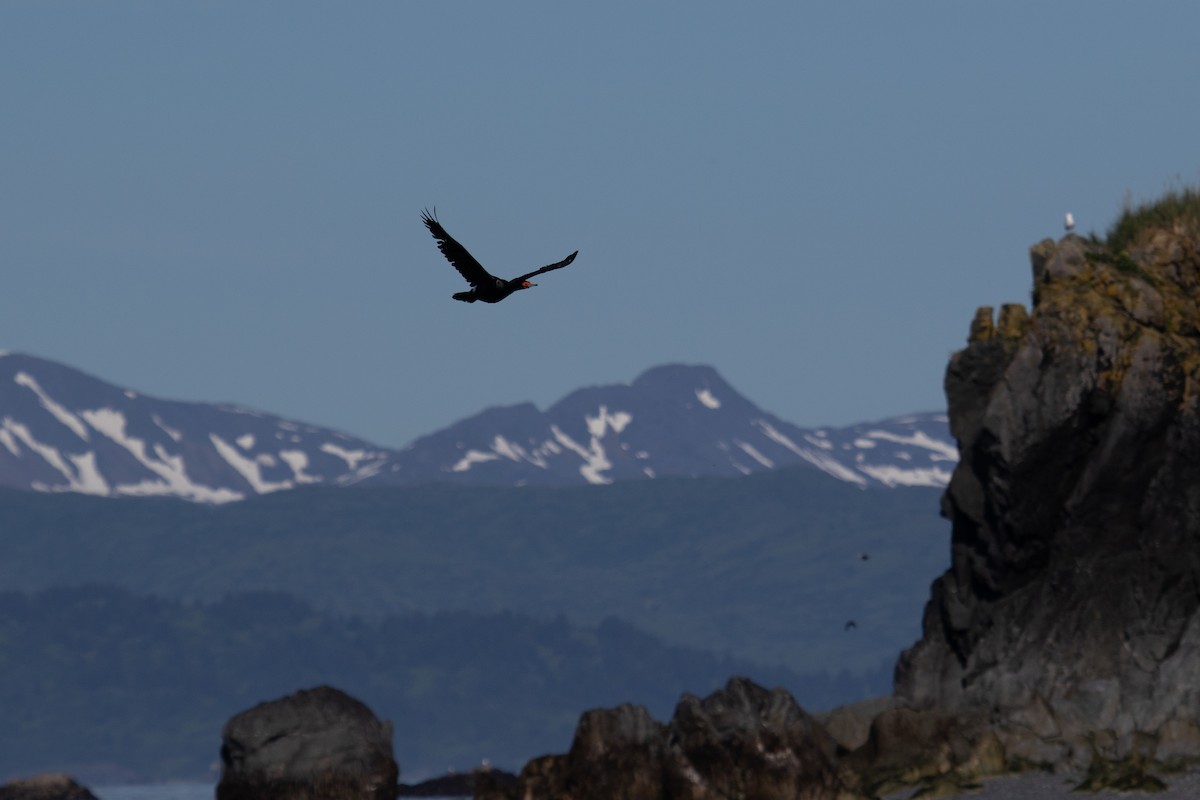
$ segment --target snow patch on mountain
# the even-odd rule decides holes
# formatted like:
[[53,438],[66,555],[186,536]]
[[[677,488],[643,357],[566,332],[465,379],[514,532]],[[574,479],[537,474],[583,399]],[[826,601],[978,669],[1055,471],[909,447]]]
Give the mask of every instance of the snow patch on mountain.
[[[768,438],[782,445],[813,465],[840,480],[865,486],[867,480],[829,455],[798,446],[795,442],[764,420],[758,419],[753,422]],[[808,441],[816,443],[821,449],[832,449],[832,444],[823,438],[805,437]]]
[[2,422],[5,427],[0,427],[0,444],[4,445],[12,455],[17,456],[21,455],[15,440],[7,428],[7,425],[12,421],[7,418]]
[[619,435],[632,420],[632,415],[624,412],[609,413],[606,406],[601,405],[595,417],[585,415],[586,426],[593,439],[603,438],[608,429]]
[[147,479],[132,483],[118,484],[114,492],[121,495],[143,496],[148,495],[166,495],[177,496],[196,501],[218,504],[244,499],[244,493],[222,488],[216,488],[196,483],[188,478],[183,456],[168,453],[162,444],[156,443],[149,453],[146,440],[126,435],[127,420],[123,413],[115,409],[101,408],[79,412],[94,429],[125,450],[149,471],[158,476],[159,480]]
[[83,488],[79,490],[84,493],[100,495],[107,495],[110,491],[108,484],[96,466],[96,458],[94,452],[89,451],[81,454],[69,454],[69,458],[75,467],[77,481]]
[[70,475],[66,471],[56,449],[42,444],[35,439],[27,426],[6,417],[3,422],[5,430],[26,449],[38,454],[45,461],[69,479]]
[[164,431],[173,441],[178,442],[182,441],[183,435],[180,431],[169,426],[155,413],[151,418],[155,425]]
[[771,469],[775,467],[774,462],[763,455],[752,445],[746,442],[735,440],[736,445],[766,469]]
[[468,450],[463,457],[450,467],[452,472],[464,472],[470,469],[474,464],[497,460],[500,456],[491,452],[485,452],[477,450]]
[[957,448],[947,442],[933,439],[922,431],[918,431],[908,436],[903,436],[880,430],[871,430],[866,435],[872,439],[887,441],[919,447],[932,451],[934,459],[957,464],[958,457]]
[[817,431],[804,436],[804,440],[817,447],[826,450],[832,450],[835,445],[827,439],[827,435],[825,431]]
[[697,399],[707,408],[715,410],[721,408],[721,403],[712,393],[708,388],[697,388],[695,392]]
[[29,450],[41,457],[43,461],[63,476],[67,483],[65,490],[87,493],[95,493],[95,487],[80,480],[78,474],[69,467],[57,449],[36,439],[28,427],[6,417],[4,421],[4,427]]
[[308,454],[301,450],[284,450],[279,452],[280,459],[289,466],[292,471],[294,481],[298,484],[312,484],[321,482],[321,477],[305,473],[310,463]]
[[294,484],[290,481],[269,481],[263,478],[261,471],[261,466],[271,466],[269,456],[264,463],[259,458],[253,459],[246,458],[233,446],[215,434],[210,434],[209,438],[216,450],[246,481],[257,493],[264,494],[280,490],[292,488]]
[[951,476],[951,472],[938,467],[918,468],[903,468],[892,466],[878,466],[862,465],[859,469],[885,485],[889,487],[908,486],[943,487],[947,485]]
[[125,436],[126,420],[122,412],[109,408],[100,408],[98,409],[81,411],[81,414],[96,431],[127,448],[136,455],[140,453],[144,454],[145,445],[142,440],[132,439]]
[[351,450],[344,448],[332,443],[326,442],[319,447],[321,451],[338,457],[345,461],[349,470],[353,471],[357,470],[360,463],[374,454],[370,451],[361,449]]
[[14,379],[15,383],[31,390],[38,398],[42,406],[63,424],[70,428],[78,437],[86,441],[90,438],[86,426],[74,415],[63,406],[52,399],[40,386],[34,378],[24,371],[17,373]]
[[527,449],[518,443],[503,436],[496,436],[490,441],[489,450],[469,449],[448,469],[452,472],[463,473],[471,469],[474,465],[497,461],[501,459],[516,463],[527,464],[543,469],[547,467],[547,456],[561,452],[562,448],[553,441],[542,442],[540,446]]
[[492,441],[492,450],[500,456],[515,462],[525,461],[541,466],[545,462],[535,453],[529,453],[517,443],[502,436],[498,435]]
[[[583,462],[579,467],[579,472],[588,483],[598,485],[608,484],[612,482],[611,478],[600,474],[612,468],[612,464],[608,459],[605,451],[597,436],[593,434],[590,441],[590,446],[586,448],[574,441],[555,424],[551,429],[557,441],[565,448],[574,452],[579,455]],[[594,430],[590,424],[588,430]]]

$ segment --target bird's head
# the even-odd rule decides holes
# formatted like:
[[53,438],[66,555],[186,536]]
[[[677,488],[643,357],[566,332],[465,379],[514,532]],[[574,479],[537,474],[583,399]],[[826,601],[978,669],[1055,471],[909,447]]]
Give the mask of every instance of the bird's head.
[[521,287],[523,289],[525,289],[536,286],[538,285],[527,280],[522,282]]

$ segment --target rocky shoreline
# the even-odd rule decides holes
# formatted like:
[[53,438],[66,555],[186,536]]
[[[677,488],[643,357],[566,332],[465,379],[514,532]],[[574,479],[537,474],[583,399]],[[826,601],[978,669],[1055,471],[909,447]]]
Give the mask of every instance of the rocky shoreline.
[[[683,694],[670,721],[661,724],[636,704],[590,711],[581,716],[569,753],[534,758],[516,777],[478,772],[472,788],[478,800],[714,800],[733,797],[800,800],[905,800],[970,794],[988,800],[1046,800],[1079,792],[1152,792],[1167,800],[1200,796],[1200,324],[1200,197],[1189,217],[1167,219],[1151,208],[1152,226],[1125,219],[1119,247],[1072,235],[1032,247],[1033,305],[978,309],[965,348],[952,356],[944,385],[960,457],[941,507],[953,524],[951,568],[933,583],[919,642],[903,653],[896,668],[894,696],[810,715],[786,692],[736,678],[705,698]],[[337,689],[319,686],[235,715],[224,729],[217,800],[388,800],[396,796],[399,767],[392,754],[392,726]],[[4,795],[0,800],[34,800],[34,795]]]
[[[1079,780],[1055,774],[1040,772],[1004,775],[983,779],[973,786],[967,785],[955,794],[942,795],[948,797],[968,797],[972,800],[1056,800],[1060,798],[1078,798],[1082,795],[1099,798],[1134,797],[1143,796],[1152,797],[1156,800],[1195,800],[1200,797],[1200,770],[1163,776],[1164,789],[1151,792],[1141,792],[1113,789],[1090,792],[1078,789]],[[884,796],[881,800],[914,800],[920,788],[910,787]]]
[[[973,791],[1000,798],[1059,796],[1072,789],[1162,791],[1165,775],[1182,775],[1167,792],[1191,792],[1200,753],[1200,484],[1200,209],[1194,194],[1188,216],[1164,220],[1163,209],[1138,210],[1120,221],[1120,247],[1073,235],[1032,247],[1033,305],[978,309],[965,348],[950,359],[945,386],[960,458],[941,506],[953,525],[951,568],[933,584],[920,640],[902,655],[896,670],[895,697],[834,711],[813,725],[801,709],[773,717],[746,687],[733,686],[700,702],[686,697],[666,727],[628,708],[584,715],[569,754],[538,758],[523,769],[517,789],[480,794],[486,800],[715,798],[727,796],[839,798],[954,795]],[[690,726],[696,704],[708,715]]]

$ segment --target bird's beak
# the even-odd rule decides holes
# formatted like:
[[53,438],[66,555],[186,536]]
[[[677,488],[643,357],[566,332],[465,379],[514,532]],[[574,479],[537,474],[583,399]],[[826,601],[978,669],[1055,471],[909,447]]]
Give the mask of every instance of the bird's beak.
[[526,288],[537,286],[537,284],[527,281],[525,281],[523,285],[525,289]]

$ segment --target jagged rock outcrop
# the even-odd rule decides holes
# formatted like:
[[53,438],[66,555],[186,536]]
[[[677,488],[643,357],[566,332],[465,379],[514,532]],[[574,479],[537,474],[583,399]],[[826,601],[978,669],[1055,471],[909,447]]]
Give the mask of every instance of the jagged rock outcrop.
[[545,756],[526,765],[515,788],[500,787],[475,793],[477,798],[538,800],[569,797],[575,800],[622,798],[629,800],[714,800],[732,797],[785,798],[816,800],[847,794],[837,767],[835,742],[818,722],[801,709],[785,690],[767,690],[743,678],[734,678],[722,689],[702,699],[684,694],[667,726],[654,721],[644,707],[626,704],[614,709],[590,711],[582,716],[569,754],[562,756]]
[[0,785],[0,800],[98,800],[94,794],[69,776],[62,774],[42,774],[29,778],[10,781]]
[[951,568],[933,584],[921,641],[904,654],[897,668],[896,695],[915,709],[969,716],[982,713],[1000,742],[1007,766],[1033,765],[1080,770],[1097,761],[1172,761],[1200,757],[1200,385],[1200,238],[1186,225],[1147,231],[1119,253],[1074,235],[1033,247],[1033,311],[1005,305],[993,324],[992,309],[981,309],[971,326],[968,346],[953,356],[945,381],[952,431],[959,442],[960,461],[943,499],[943,512],[953,523]]
[[848,752],[859,749],[868,741],[873,721],[881,714],[902,704],[892,696],[887,696],[869,699],[838,707],[830,711],[813,713],[814,718],[822,724],[841,750]]
[[216,794],[218,800],[391,800],[396,796],[399,770],[393,755],[391,723],[380,721],[363,703],[332,687],[323,686],[260,704],[231,718],[223,729],[221,754],[222,774]]
[[[899,787],[921,785],[920,796],[945,796],[971,787],[976,778],[1030,768],[1049,768],[1081,775],[1080,788],[1153,789],[1163,786],[1154,770],[1200,762],[1200,319],[1200,196],[1191,194],[1189,220],[1147,226],[1127,218],[1118,225],[1118,247],[1073,235],[1036,245],[1031,252],[1034,282],[1032,311],[1016,303],[975,313],[966,348],[953,356],[944,382],[960,459],[943,499],[943,512],[953,523],[951,568],[933,584],[923,623],[924,635],[896,665],[896,695],[823,714],[832,735],[781,692],[767,700],[756,686],[732,683],[719,698],[685,698],[671,723],[661,729],[633,706],[585,717],[571,754],[532,761],[520,778],[520,793],[476,796],[540,798],[879,797]],[[622,771],[639,776],[636,784],[620,783]],[[605,787],[592,795],[585,779]],[[1145,217],[1161,222],[1162,208]]]

